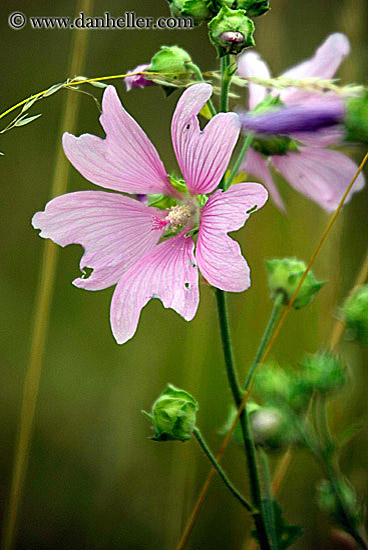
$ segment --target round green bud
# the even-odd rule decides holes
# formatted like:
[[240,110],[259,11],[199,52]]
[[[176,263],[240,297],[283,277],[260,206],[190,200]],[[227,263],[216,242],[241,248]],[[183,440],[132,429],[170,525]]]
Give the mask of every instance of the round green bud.
[[191,438],[196,422],[196,413],[198,409],[198,402],[187,392],[177,388],[169,384],[152,406],[152,414],[142,411],[151,421],[155,432],[152,439],[156,441],[179,440],[184,442]]
[[253,17],[259,16],[264,14],[270,10],[269,4],[269,0],[236,0],[235,4],[237,8],[245,10],[248,16]]
[[212,16],[211,12],[208,6],[208,0],[169,0],[171,14],[175,17],[191,17],[193,21],[196,26],[200,25],[202,22],[210,20]]
[[[274,259],[266,261],[266,266],[268,273],[268,281],[271,299],[275,300],[280,293],[284,296],[283,302],[285,306],[289,303],[306,269],[306,264],[302,261],[292,258],[286,258],[282,259]],[[325,283],[317,280],[310,269],[299,291],[296,299],[292,305],[296,310],[309,304],[313,299],[316,293],[322,288]]]
[[343,306],[342,311],[343,317],[346,325],[348,338],[359,342],[368,345],[368,285],[366,284],[358,287],[352,296],[348,298]]
[[[176,73],[184,73],[187,72],[186,63],[191,62],[191,57],[185,50],[177,46],[161,46],[161,49],[152,57],[150,65],[147,71],[150,72],[162,74],[167,74],[171,78],[175,78]],[[176,78],[179,78],[183,75],[178,74]]]
[[256,392],[262,400],[268,406],[272,406],[281,407],[290,408],[297,412],[301,411],[307,405],[311,391],[308,387],[301,383],[299,376],[295,372],[291,373],[274,362],[264,363],[256,372],[254,379],[254,387]]
[[260,407],[259,409],[252,412],[249,417],[255,445],[264,447],[269,450],[277,450],[297,441],[297,432],[293,424],[283,410],[273,407]]
[[[345,515],[341,508],[341,502],[344,509],[357,525],[361,520],[361,510],[355,490],[346,480],[336,481],[336,485],[335,490],[330,481],[326,480],[321,480],[317,485],[317,489],[318,503],[321,510],[334,518],[339,524],[344,525],[345,523]],[[337,499],[336,489],[338,491],[339,497]]]
[[[261,446],[268,450],[276,450],[284,447],[291,443],[296,443],[298,439],[298,433],[293,424],[290,420],[285,412],[280,409],[271,406],[263,407],[253,401],[247,403],[246,408],[250,423],[254,440],[255,446]],[[237,414],[237,409],[232,406],[227,419],[224,425],[220,431],[220,435],[226,435],[232,425]],[[237,422],[232,438],[239,445],[243,444],[242,430],[239,422]]]
[[357,142],[368,144],[368,91],[363,96],[350,99],[346,106],[345,126],[346,132],[346,141]]
[[244,10],[233,10],[224,5],[216,16],[208,23],[210,42],[218,48],[220,58],[228,54],[238,54],[245,48],[256,45],[253,38],[254,24],[245,14]]
[[301,375],[302,381],[306,386],[315,391],[325,394],[343,387],[347,380],[347,371],[345,366],[337,356],[328,352],[324,352],[307,356],[301,363],[302,369]]

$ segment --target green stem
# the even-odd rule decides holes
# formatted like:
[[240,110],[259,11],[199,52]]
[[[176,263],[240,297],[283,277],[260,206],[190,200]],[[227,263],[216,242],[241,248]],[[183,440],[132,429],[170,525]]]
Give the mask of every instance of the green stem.
[[229,72],[230,60],[230,55],[226,55],[221,58],[221,89],[220,112],[228,112],[228,95],[231,79]]
[[226,293],[220,289],[216,289],[216,295],[222,344],[225,364],[227,375],[234,400],[234,402],[238,408],[242,400],[243,392],[236,373],[235,364],[231,342],[230,328],[229,325],[226,298]]
[[[226,293],[220,289],[216,289],[216,295],[218,310],[222,344],[227,375],[230,387],[233,395],[234,401],[237,407],[241,405],[243,393],[236,373],[231,341],[226,300]],[[250,485],[253,505],[260,511],[262,510],[262,494],[253,438],[246,409],[243,409],[239,419],[243,437],[250,481]],[[270,550],[271,548],[268,538],[265,522],[261,513],[254,515],[254,519],[262,550]]]
[[266,519],[266,525],[269,537],[272,544],[272,549],[275,550],[278,548],[278,543],[275,524],[274,510],[273,501],[273,497],[271,487],[271,482],[268,461],[266,453],[260,448],[259,453],[263,476],[264,493],[263,506],[263,512]]
[[195,436],[202,449],[220,476],[227,487],[236,499],[240,501],[243,506],[252,514],[256,513],[256,511],[233,485],[209,448],[202,435],[199,429],[196,426],[193,431],[193,433]]
[[279,293],[276,298],[271,313],[269,320],[264,333],[259,347],[257,351],[256,355],[250,368],[245,382],[243,388],[244,392],[248,389],[251,382],[254,374],[259,362],[262,357],[270,339],[274,327],[283,302],[283,294]]
[[238,171],[243,160],[251,145],[254,136],[254,132],[249,132],[246,136],[241,150],[236,160],[229,176],[226,181],[224,185],[224,189],[225,191],[229,188],[238,172]]
[[[185,64],[188,69],[193,71],[196,76],[198,80],[198,81],[205,82],[201,71],[199,67],[195,64],[191,62]],[[212,117],[216,115],[216,110],[211,99],[210,98],[207,102]]]

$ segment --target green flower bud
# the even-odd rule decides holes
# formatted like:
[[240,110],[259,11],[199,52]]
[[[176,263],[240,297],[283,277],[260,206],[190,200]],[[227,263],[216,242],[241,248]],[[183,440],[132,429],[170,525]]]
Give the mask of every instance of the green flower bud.
[[347,103],[345,120],[346,136],[346,141],[368,143],[368,91],[364,96],[353,98]]
[[270,450],[277,450],[297,441],[298,437],[298,433],[289,417],[283,410],[272,407],[260,407],[259,409],[252,412],[249,417],[255,445],[264,447]]
[[359,286],[352,296],[348,298],[343,306],[342,311],[347,330],[347,336],[352,340],[368,345],[368,284]]
[[302,363],[303,370],[301,375],[303,382],[313,390],[325,394],[334,390],[342,388],[345,384],[347,380],[347,372],[345,366],[338,357],[328,352],[309,355]]
[[274,362],[264,363],[256,372],[254,380],[254,387],[256,392],[268,406],[270,405],[278,408],[282,407],[291,408],[298,412],[306,406],[311,392],[301,381],[296,372],[290,373]]
[[[278,294],[282,293],[284,297],[283,303],[286,305],[290,302],[291,298],[297,287],[306,269],[305,263],[294,258],[285,258],[283,259],[275,259],[266,261],[266,266],[268,273],[268,281],[271,299],[275,300]],[[296,309],[302,308],[310,303],[317,292],[321,289],[325,282],[319,282],[315,277],[310,269],[299,291],[293,306]]]
[[264,14],[270,10],[269,4],[269,0],[236,0],[235,4],[237,8],[245,10],[248,16],[252,17],[256,17]]
[[360,523],[362,514],[361,508],[358,503],[357,495],[354,489],[346,480],[340,481],[336,481],[336,487],[340,497],[338,499],[330,481],[326,480],[321,480],[317,486],[318,503],[322,511],[333,517],[339,524],[344,525],[346,524],[345,515],[341,508],[340,500],[342,501],[343,507],[348,514],[350,518],[354,521],[356,525]]
[[175,17],[191,17],[193,21],[196,26],[200,25],[202,22],[210,20],[212,16],[211,12],[208,6],[208,0],[169,0],[171,14]]
[[210,39],[213,45],[217,47],[219,52],[220,57],[229,54],[237,54],[247,47],[254,46],[255,43],[252,35],[254,31],[254,24],[245,14],[244,10],[233,10],[224,5],[216,16],[208,24]]
[[190,394],[169,384],[152,406],[152,414],[142,411],[152,422],[155,433],[152,439],[156,441],[179,440],[184,442],[190,439],[196,422],[196,413],[198,409],[198,403]]
[[[191,62],[191,56],[184,50],[177,46],[161,46],[161,49],[152,57],[150,65],[147,71],[149,72],[165,74],[169,73],[170,78],[175,78],[175,73],[185,73],[187,70],[185,64]],[[178,74],[177,78],[179,78],[183,75]]]
[[[288,445],[297,441],[298,437],[298,433],[287,414],[283,411],[275,407],[262,407],[254,402],[248,402],[246,406],[253,435],[255,445],[264,447],[268,450],[276,450]],[[225,435],[230,429],[237,414],[237,410],[233,405],[223,428],[219,431],[221,435]],[[243,445],[243,440],[240,422],[237,422],[232,438],[238,445]]]

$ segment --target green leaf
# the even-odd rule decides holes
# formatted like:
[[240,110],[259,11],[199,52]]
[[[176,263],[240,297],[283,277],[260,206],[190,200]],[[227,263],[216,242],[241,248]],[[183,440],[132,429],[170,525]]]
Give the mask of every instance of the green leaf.
[[[280,507],[276,501],[272,501],[273,505],[273,510],[277,541],[277,550],[285,550],[291,546],[303,533],[303,529],[297,525],[288,525],[284,520],[282,516],[282,511]],[[259,543],[259,538],[256,531],[252,531],[252,534]]]
[[30,117],[24,118],[19,119],[14,125],[18,127],[21,126],[28,124],[41,116],[41,113]]
[[36,101],[40,99],[40,97],[42,96],[38,95],[37,96],[27,101],[23,107],[21,111],[21,113],[22,113],[28,110]]
[[52,86],[43,94],[43,97],[47,97],[55,93],[60,89],[65,86],[65,82],[61,83],[59,83]]

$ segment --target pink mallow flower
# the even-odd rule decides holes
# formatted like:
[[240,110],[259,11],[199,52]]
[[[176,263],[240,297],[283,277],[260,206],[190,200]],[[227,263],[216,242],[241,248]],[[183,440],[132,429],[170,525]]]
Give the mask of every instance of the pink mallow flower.
[[143,64],[136,67],[133,71],[129,71],[126,76],[124,80],[126,87],[127,91],[129,91],[133,88],[143,88],[149,86],[156,85],[156,83],[151,80],[147,78],[142,74],[136,74],[142,72],[146,72],[150,65],[151,64]]
[[[345,155],[337,151],[326,148],[343,144],[344,132],[338,125],[316,131],[294,133],[291,137],[299,141],[299,151],[291,151],[283,155],[274,155],[267,157],[250,148],[240,169],[257,177],[266,185],[274,202],[284,211],[284,203],[276,187],[269,169],[270,164],[298,191],[317,203],[328,212],[336,209],[358,168],[356,164]],[[323,79],[331,79],[350,50],[348,39],[342,34],[336,33],[329,36],[317,50],[313,57],[290,69],[281,75],[286,78],[300,80],[312,77]],[[343,108],[342,99],[333,93],[313,93],[293,87],[289,87],[282,90],[273,90],[271,96],[278,96],[290,111],[290,117],[295,109],[302,108],[317,112],[319,108],[329,107],[335,111]],[[258,77],[264,79],[270,79],[270,69],[255,51],[242,54],[238,59],[238,75],[245,77]],[[267,88],[249,82],[249,109],[252,110],[267,97]],[[365,182],[362,173],[355,183],[349,197],[355,192],[361,190]]]
[[[81,270],[94,269],[89,277],[82,276],[72,282],[75,286],[91,290],[99,290],[116,284],[111,305],[111,328],[118,343],[124,343],[134,335],[142,309],[151,298],[160,298],[165,308],[172,308],[189,321],[194,317],[199,303],[198,268],[210,284],[223,290],[237,292],[243,291],[250,286],[249,269],[238,244],[227,236],[227,232],[237,230],[243,226],[252,211],[263,206],[267,199],[267,191],[258,183],[241,183],[234,185],[227,191],[217,190],[207,199],[202,195],[210,193],[216,189],[227,167],[239,133],[239,120],[235,113],[221,113],[212,118],[201,132],[197,116],[199,111],[211,96],[212,88],[208,83],[193,85],[181,95],[173,116],[171,129],[174,151],[186,184],[187,192],[180,192],[172,184],[154,146],[134,119],[123,108],[114,87],[106,87],[103,98],[103,113],[100,120],[106,135],[106,140],[86,133],[78,138],[66,133],[63,137],[63,145],[67,157],[83,176],[95,184],[114,191],[138,195],[162,194],[175,198],[176,204],[170,208],[162,210],[121,194],[102,191],[84,191],[65,194],[50,201],[43,212],[35,213],[32,222],[34,227],[41,230],[41,236],[52,240],[62,246],[74,243],[80,244],[86,249],[80,263]],[[193,235],[198,228],[196,247]]]

